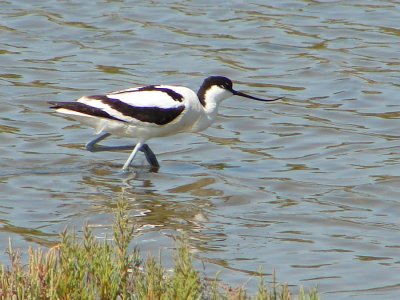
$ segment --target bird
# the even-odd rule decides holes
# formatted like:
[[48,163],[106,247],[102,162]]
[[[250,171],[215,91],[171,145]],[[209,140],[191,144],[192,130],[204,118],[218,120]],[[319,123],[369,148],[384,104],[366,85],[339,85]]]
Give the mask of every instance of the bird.
[[[132,150],[128,158],[122,167],[122,171],[128,171],[133,160],[139,151],[143,152],[150,166],[157,170],[160,166],[155,155],[146,142],[153,138],[169,136],[185,132],[199,132],[205,130],[215,121],[220,103],[224,100],[233,96],[238,96],[260,101],[275,101],[283,98],[266,99],[255,97],[233,89],[233,83],[229,78],[222,76],[210,76],[204,80],[197,93],[187,87],[170,85],[150,85],[131,88],[100,95],[84,96],[72,102],[61,102],[49,101],[50,107],[60,113],[67,115],[83,124],[93,127],[98,136],[86,144],[86,149],[90,152],[124,150]],[[105,146],[98,144],[111,135],[136,138],[136,144],[125,146]]]

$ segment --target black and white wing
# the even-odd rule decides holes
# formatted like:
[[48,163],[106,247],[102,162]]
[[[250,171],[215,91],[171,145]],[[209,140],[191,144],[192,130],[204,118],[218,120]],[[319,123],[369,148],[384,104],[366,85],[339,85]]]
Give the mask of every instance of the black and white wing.
[[56,110],[62,113],[73,114],[81,116],[103,118],[137,125],[145,123],[149,125],[164,125],[174,121],[185,109],[184,99],[183,95],[176,91],[175,87],[171,86],[150,85],[150,86],[129,89],[112,93],[105,95],[84,96],[74,102],[50,102]]

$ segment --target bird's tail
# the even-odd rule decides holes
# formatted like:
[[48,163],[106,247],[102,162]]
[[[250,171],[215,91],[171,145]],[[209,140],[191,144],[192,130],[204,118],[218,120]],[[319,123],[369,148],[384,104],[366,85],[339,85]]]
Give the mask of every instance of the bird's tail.
[[112,116],[105,111],[99,108],[95,107],[79,102],[59,102],[49,101],[48,103],[52,105],[49,107],[61,113],[73,115],[77,115],[91,117],[97,117],[115,120],[126,122]]

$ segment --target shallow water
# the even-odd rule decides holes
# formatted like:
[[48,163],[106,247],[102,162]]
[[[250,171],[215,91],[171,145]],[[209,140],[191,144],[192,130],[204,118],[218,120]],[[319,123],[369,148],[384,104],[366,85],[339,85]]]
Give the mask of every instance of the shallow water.
[[[324,299],[354,298],[371,299],[394,299],[400,292],[400,248],[399,103],[400,9],[397,1],[286,1],[220,2],[216,8],[214,2],[166,1],[161,3],[105,1],[100,4],[72,1],[42,1],[35,3],[20,1],[0,2],[0,225],[0,248],[6,249],[9,236],[16,247],[25,248],[30,245],[49,246],[66,226],[78,228],[87,221],[93,226],[100,237],[109,232],[113,208],[122,196],[129,201],[132,215],[140,227],[136,240],[144,252],[163,248],[166,263],[171,264],[169,253],[175,236],[186,232],[198,259],[198,266],[211,275],[222,269],[220,278],[232,285],[244,284],[252,292],[258,283],[257,273],[262,266],[270,282],[274,269],[278,278],[294,286],[318,287]],[[263,103],[237,98],[226,100],[220,109],[218,121],[208,130],[196,135],[185,134],[149,142],[162,165],[158,173],[150,172],[142,155],[136,158],[134,172],[121,175],[120,168],[128,156],[128,152],[90,153],[84,149],[85,142],[93,138],[93,130],[52,112],[45,101],[67,101],[86,94],[94,94],[154,83],[179,84],[197,89],[205,76],[219,74],[234,79],[236,88],[261,97],[285,96],[285,100],[274,103]],[[133,141],[110,139],[108,143],[123,144]],[[5,261],[6,255],[0,252],[0,260]],[[254,278],[248,282],[248,273]]]

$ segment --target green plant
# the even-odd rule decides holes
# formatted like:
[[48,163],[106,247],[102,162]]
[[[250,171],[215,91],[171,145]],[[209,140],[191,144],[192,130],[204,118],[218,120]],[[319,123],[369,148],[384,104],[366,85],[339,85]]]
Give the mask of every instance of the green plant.
[[[136,228],[130,222],[127,204],[121,200],[117,206],[113,228],[113,240],[104,239],[100,240],[95,238],[88,225],[84,227],[83,236],[80,240],[74,232],[65,231],[61,233],[60,243],[46,252],[39,248],[28,250],[28,262],[26,266],[21,262],[21,253],[17,250],[13,249],[10,240],[7,252],[10,260],[9,265],[0,264],[0,299],[146,299],[150,300],[163,299],[185,299],[189,300],[204,299],[237,299],[274,300],[293,299],[287,285],[278,285],[275,281],[269,289],[261,276],[258,292],[254,297],[247,296],[244,286],[234,289],[226,288],[215,279],[210,282],[201,277],[194,267],[187,239],[180,239],[177,243],[177,249],[174,257],[175,265],[173,272],[168,273],[162,266],[160,257],[158,261],[149,255],[146,261],[142,261],[137,248],[129,249]],[[315,300],[319,299],[316,289],[311,290],[308,294],[301,288],[297,299],[302,300]]]

